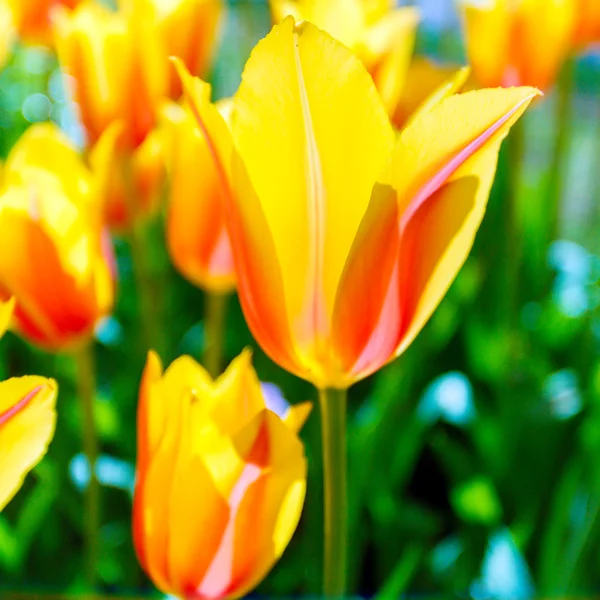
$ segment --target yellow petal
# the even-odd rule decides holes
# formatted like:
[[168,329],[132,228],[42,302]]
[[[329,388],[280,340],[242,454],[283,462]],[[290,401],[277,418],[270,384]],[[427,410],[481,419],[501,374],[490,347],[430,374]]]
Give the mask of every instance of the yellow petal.
[[[396,354],[402,352],[416,336],[441,300],[467,256],[484,213],[495,171],[499,147],[510,128],[539,92],[531,88],[513,88],[504,90],[481,90],[451,97],[413,121],[401,134],[392,162],[392,180],[404,212],[401,218],[405,224],[419,211],[418,225],[413,224],[416,230],[427,231],[426,238],[414,231],[415,247],[419,268],[410,275],[410,288],[415,305],[408,309],[410,322]],[[429,194],[437,194],[437,200],[425,200]],[[454,215],[449,213],[454,205]]]
[[15,302],[13,297],[5,302],[0,301],[0,338],[8,328],[13,314]]
[[[309,362],[323,351],[323,341],[327,338],[337,284],[349,250],[369,200],[372,186],[389,155],[393,137],[391,127],[372,81],[363,66],[349,50],[308,22],[296,27],[291,18],[274,27],[270,34],[256,46],[246,66],[236,99],[232,129],[237,147],[243,157],[249,178],[272,236],[283,283],[286,311],[297,352],[305,353],[314,377],[318,377],[318,365]],[[244,195],[240,180],[235,180],[236,191]]]
[[30,376],[11,379],[0,383],[0,511],[4,508],[21,486],[25,476],[42,458],[53,435],[55,424],[55,406],[57,387],[54,381],[38,377]]

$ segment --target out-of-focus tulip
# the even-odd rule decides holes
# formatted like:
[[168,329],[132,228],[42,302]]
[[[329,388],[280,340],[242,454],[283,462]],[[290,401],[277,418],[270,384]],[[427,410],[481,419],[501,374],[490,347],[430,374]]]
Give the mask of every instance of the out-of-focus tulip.
[[124,150],[120,141],[123,131],[121,122],[111,125],[90,152],[90,165],[98,185],[98,191],[103,211],[104,219],[108,226],[117,231],[128,230],[136,221],[154,215],[160,208],[165,186],[166,174],[164,132],[160,127],[150,132],[140,146],[130,151]]
[[[167,57],[175,56],[181,59],[192,74],[201,77],[205,77],[211,67],[219,38],[220,28],[224,11],[224,0],[172,0],[168,2],[161,0],[151,0],[152,4],[157,12],[158,29]],[[175,72],[170,70],[171,77],[170,90],[170,96],[176,100],[181,94],[181,83]]]
[[293,16],[296,21],[310,21],[353,50],[364,63],[375,83],[390,117],[393,115],[404,87],[407,73],[414,47],[416,31],[419,18],[419,12],[413,7],[395,8],[395,0],[270,0],[274,21],[279,22],[289,15]]
[[[192,114],[176,104],[169,108],[169,119],[171,126],[171,145],[170,188],[167,225],[167,240],[170,256],[178,270],[195,285],[211,292],[221,293],[233,290],[235,286],[235,276],[231,248],[225,224],[225,193],[211,151]],[[217,108],[227,121],[231,112],[231,101],[217,102]]]
[[597,0],[576,0],[576,21],[573,40],[575,48],[580,50],[585,48],[591,44],[600,42],[600,2]]
[[[55,405],[57,390],[56,383],[52,380],[34,376],[18,377],[0,383],[0,512],[20,488],[27,473],[41,460],[52,437],[55,425]],[[0,302],[0,338],[8,326],[14,307],[14,299],[7,302]]]
[[117,12],[94,0],[85,0],[72,11],[66,9],[56,10],[55,21],[56,45],[61,66],[73,79],[73,94],[79,108],[90,146],[96,143],[105,130],[115,122],[120,122],[123,130],[120,140],[124,149],[132,149],[139,146],[156,125],[161,104],[168,90],[168,64],[162,44],[157,42],[156,22],[147,0],[124,1]]
[[76,152],[53,125],[41,124],[30,128],[17,143],[7,159],[3,187],[0,191],[0,238],[3,247],[0,253],[0,299],[15,298],[15,327],[18,333],[33,343],[50,350],[68,349],[84,341],[92,335],[95,323],[111,309],[114,293],[113,258],[108,236],[102,229],[91,175]]
[[16,39],[17,32],[15,27],[11,10],[7,3],[3,2],[0,2],[0,68],[3,67],[11,53],[13,45]]
[[80,0],[3,0],[3,4],[8,6],[12,14],[12,19],[20,38],[27,43],[50,45],[52,44],[51,17],[52,11],[58,6],[64,6],[70,8],[74,8]]
[[[345,387],[375,371],[398,355],[411,343],[444,295],[468,255],[485,209],[502,139],[539,91],[532,88],[485,90],[452,96],[412,120],[396,140],[378,93],[362,64],[349,50],[308,22],[295,26],[291,17],[278,26],[253,50],[235,98],[232,132],[236,150],[233,154],[223,142],[228,127],[202,91],[202,84],[185,77],[188,98],[221,166],[227,193],[228,224],[238,279],[238,291],[247,322],[260,345],[279,365],[321,387]],[[229,162],[233,164],[230,182],[226,182]]]
[[485,1],[463,0],[467,55],[476,78],[482,86],[496,87],[501,86],[528,85],[546,89],[553,84],[571,48],[576,4],[573,0],[489,0]]
[[249,351],[234,360],[224,374],[213,382],[205,370],[189,357],[180,357],[164,373],[155,353],[150,353],[141,384],[138,414],[138,443],[137,476],[133,516],[134,540],[140,564],[163,592],[187,599],[209,599],[241,597],[260,582],[284,551],[298,523],[305,495],[306,467],[303,446],[297,434],[310,411],[310,403],[291,407],[281,416],[270,410],[252,366]]

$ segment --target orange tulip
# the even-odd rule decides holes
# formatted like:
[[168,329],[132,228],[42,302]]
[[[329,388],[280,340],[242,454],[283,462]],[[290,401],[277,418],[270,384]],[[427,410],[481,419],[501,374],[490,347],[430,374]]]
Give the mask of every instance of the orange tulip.
[[17,143],[9,155],[4,172],[4,185],[0,192],[0,238],[2,245],[0,256],[0,299],[14,296],[16,301],[15,316],[15,329],[32,343],[51,350],[67,349],[92,336],[95,323],[111,309],[114,292],[112,254],[108,236],[101,229],[92,177],[75,150],[55,127],[49,124],[32,126]]
[[[33,376],[14,378],[0,383],[0,512],[20,488],[26,475],[43,457],[54,432],[55,422],[55,406],[57,390],[56,382],[52,380]],[[4,303],[0,302],[0,338],[8,326],[14,307],[14,300]]]
[[583,49],[591,44],[600,42],[600,2],[597,0],[576,0],[576,24],[574,30],[574,44],[577,49]]
[[571,0],[489,0],[485,2],[470,0],[461,0],[464,7],[466,46],[467,54],[475,76],[481,85],[491,87],[521,85],[528,85],[546,89],[554,83],[562,65],[571,50],[575,13],[575,3]]
[[297,26],[288,18],[258,44],[247,63],[235,101],[232,125],[234,152],[226,125],[202,89],[208,85],[184,75],[186,91],[193,111],[207,137],[225,189],[230,234],[242,307],[250,328],[263,349],[281,366],[321,387],[343,388],[384,366],[408,346],[432,314],[467,257],[487,204],[501,141],[538,92],[531,88],[484,90],[449,97],[413,119],[397,140],[371,78],[351,51],[308,22]]
[[[225,225],[225,191],[214,164],[210,149],[192,114],[174,104],[169,111],[171,126],[171,159],[170,187],[167,226],[167,240],[170,255],[176,268],[195,285],[211,292],[222,293],[233,290],[235,286],[235,276],[231,248]],[[231,113],[231,101],[222,101],[216,105],[226,121]]]
[[247,352],[243,352],[214,383],[205,370],[189,357],[178,358],[163,375],[159,357],[150,352],[141,385],[138,412],[138,442],[137,475],[133,515],[134,542],[141,565],[161,591],[187,599],[237,598],[244,595],[261,581],[284,551],[297,525],[303,505],[306,483],[306,463],[302,444],[297,434],[310,411],[310,403],[291,407],[282,417],[269,409]]
[[280,22],[288,15],[292,15],[298,22],[306,20],[316,25],[354,51],[363,62],[371,75],[381,96],[385,107],[391,117],[394,113],[405,85],[407,73],[414,47],[416,33],[419,17],[418,11],[412,7],[395,8],[396,4],[393,0],[270,0],[274,22]]

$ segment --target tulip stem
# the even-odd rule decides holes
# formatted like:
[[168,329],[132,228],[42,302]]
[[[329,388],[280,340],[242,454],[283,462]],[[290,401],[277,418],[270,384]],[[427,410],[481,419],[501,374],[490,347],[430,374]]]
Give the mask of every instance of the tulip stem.
[[344,596],[346,589],[347,545],[347,502],[346,469],[347,462],[346,433],[347,390],[323,389],[318,391],[321,411],[322,445],[324,484],[324,573],[323,584],[324,596],[328,598],[339,598]]
[[90,477],[85,495],[84,508],[85,562],[86,580],[90,588],[94,589],[97,579],[97,567],[99,546],[100,508],[100,488],[96,473],[96,464],[98,453],[98,443],[95,422],[94,408],[96,381],[95,372],[95,361],[91,344],[87,344],[74,353],[77,375],[77,393],[81,404],[83,443],[83,449],[88,461]]
[[208,292],[205,295],[205,315],[204,330],[205,338],[203,362],[206,369],[213,379],[216,379],[221,373],[223,357],[224,332],[227,303],[228,298],[227,294],[223,294]]

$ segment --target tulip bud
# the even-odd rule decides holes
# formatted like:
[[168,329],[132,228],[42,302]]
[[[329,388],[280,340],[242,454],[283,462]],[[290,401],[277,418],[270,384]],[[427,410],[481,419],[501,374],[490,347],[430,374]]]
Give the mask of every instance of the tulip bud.
[[14,319],[17,332],[36,345],[54,351],[71,348],[91,337],[97,321],[108,313],[112,305],[114,292],[113,256],[108,236],[101,226],[92,177],[73,148],[54,126],[44,124],[31,127],[17,143],[7,158],[3,186],[0,192],[0,234],[3,250],[0,254],[0,299],[14,297],[16,302]]
[[164,373],[155,353],[150,353],[141,384],[138,414],[138,443],[137,476],[133,514],[135,547],[142,567],[163,592],[190,599],[241,597],[260,582],[284,551],[298,523],[304,500],[306,481],[306,463],[303,446],[296,434],[311,410],[308,403],[289,408],[282,416],[271,411],[251,364],[250,353],[246,351],[233,361],[225,373],[215,381],[190,357],[180,357]]

